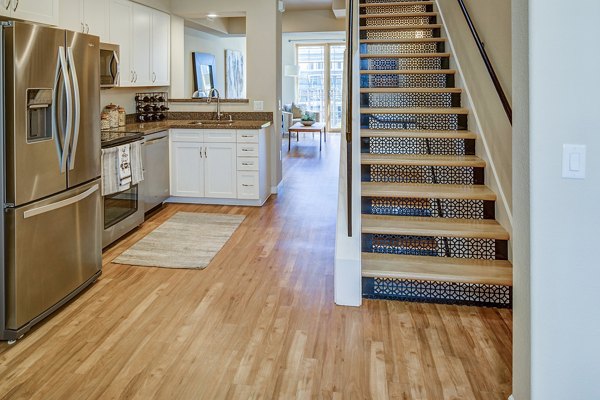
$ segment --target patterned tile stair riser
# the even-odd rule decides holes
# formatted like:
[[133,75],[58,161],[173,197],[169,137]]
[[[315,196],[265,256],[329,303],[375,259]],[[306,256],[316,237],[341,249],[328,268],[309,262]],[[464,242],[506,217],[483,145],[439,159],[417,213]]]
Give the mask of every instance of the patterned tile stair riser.
[[[478,237],[477,229],[468,230],[469,234],[453,234],[449,237],[439,236],[437,219],[460,224],[495,223],[495,198],[461,198],[462,194],[480,192],[466,189],[472,185],[484,185],[484,163],[473,163],[471,158],[476,157],[476,136],[468,134],[468,116],[448,109],[461,108],[461,90],[455,87],[455,71],[451,68],[450,55],[441,34],[442,29],[431,2],[400,4],[402,0],[360,0],[360,43],[361,175],[364,191],[361,202],[362,215],[391,226],[404,218],[424,219],[432,227],[413,235],[376,233],[381,227],[372,224],[366,232],[363,223],[362,244],[363,259],[363,294],[365,298],[503,307],[512,307],[512,293],[505,262],[508,257],[508,241]],[[448,189],[420,188],[414,193],[409,185],[427,185],[453,185]],[[403,266],[403,257],[416,258],[417,265]],[[440,195],[450,194],[453,198],[434,198],[431,190]]]

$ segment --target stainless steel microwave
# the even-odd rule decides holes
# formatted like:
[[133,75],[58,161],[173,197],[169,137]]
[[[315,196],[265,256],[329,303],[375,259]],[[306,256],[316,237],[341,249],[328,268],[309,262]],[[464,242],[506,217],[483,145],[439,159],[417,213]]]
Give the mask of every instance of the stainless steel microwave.
[[104,43],[100,43],[100,78],[101,88],[111,88],[119,85],[120,67],[119,59],[120,57],[120,49],[119,45]]

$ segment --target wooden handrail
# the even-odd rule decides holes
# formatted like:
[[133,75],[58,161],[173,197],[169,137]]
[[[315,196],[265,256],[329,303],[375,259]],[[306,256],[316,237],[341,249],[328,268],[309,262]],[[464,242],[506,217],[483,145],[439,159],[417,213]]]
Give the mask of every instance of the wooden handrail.
[[346,116],[346,172],[347,188],[347,218],[348,236],[352,237],[353,230],[352,221],[352,167],[353,161],[352,157],[353,121],[353,58],[354,36],[354,0],[348,0],[347,9],[347,19],[348,23],[347,30],[346,47],[347,69],[346,73],[347,83]]
[[491,62],[488,56],[483,43],[480,38],[469,13],[463,0],[457,0],[462,11],[474,39],[496,90],[504,108],[506,114],[512,126],[512,109]]

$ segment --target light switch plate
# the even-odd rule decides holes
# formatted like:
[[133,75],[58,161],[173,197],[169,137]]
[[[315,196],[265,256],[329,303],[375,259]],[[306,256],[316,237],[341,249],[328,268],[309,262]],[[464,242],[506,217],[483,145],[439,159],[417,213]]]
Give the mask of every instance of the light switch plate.
[[586,145],[564,144],[563,147],[562,174],[562,178],[573,179],[585,179],[586,173]]
[[263,111],[264,109],[264,101],[254,101],[254,111]]

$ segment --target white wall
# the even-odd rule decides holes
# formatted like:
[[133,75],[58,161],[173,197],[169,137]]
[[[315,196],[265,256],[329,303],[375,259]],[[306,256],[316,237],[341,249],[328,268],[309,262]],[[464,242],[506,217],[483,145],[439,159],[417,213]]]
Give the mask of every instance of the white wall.
[[345,41],[345,32],[313,32],[311,33],[284,33],[282,40],[282,67],[284,71],[282,78],[282,98],[283,104],[288,104],[294,101],[296,96],[296,78],[285,76],[285,65],[295,65],[296,61],[296,44],[300,44],[321,43],[325,41],[330,41],[334,40]]
[[513,167],[513,233],[512,237],[513,247],[513,391],[515,399],[526,400],[530,399],[531,385],[531,341],[530,263],[530,220],[529,127],[529,63],[528,0],[512,0],[512,38],[513,70],[512,74],[513,90]]
[[[597,71],[600,60],[596,39],[600,34],[597,17],[600,13],[600,3],[596,0],[582,0],[575,6],[569,2],[529,0],[529,66],[530,230],[531,252],[530,257],[531,371],[531,391],[517,394],[514,400],[585,400],[600,399],[600,315],[598,308],[600,291],[600,263],[597,250],[600,225],[600,128],[598,121],[600,106],[600,75]],[[564,143],[587,144],[587,178],[583,180],[569,180],[561,178],[562,147]],[[515,389],[527,388],[526,377],[515,374]],[[515,311],[528,304],[520,297],[515,297]],[[527,156],[516,151],[515,164],[520,165]],[[517,339],[515,352],[523,345]],[[527,196],[514,196],[525,202]],[[514,246],[527,246],[524,240]],[[516,324],[525,323],[520,319],[515,319]]]
[[332,10],[305,10],[291,11],[287,10],[283,15],[283,23],[282,28],[285,33],[296,32],[314,32],[337,31],[342,31],[346,29],[346,23],[344,18],[340,19],[336,18]]
[[[186,27],[184,32],[184,97],[190,98],[193,93],[194,81],[192,59],[192,52],[198,51],[214,55],[216,59],[215,86],[219,91],[222,97],[225,98],[225,50],[237,50],[242,52],[246,61],[246,37],[220,37]],[[244,86],[244,93],[242,97],[244,98],[246,90]]]

